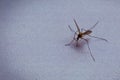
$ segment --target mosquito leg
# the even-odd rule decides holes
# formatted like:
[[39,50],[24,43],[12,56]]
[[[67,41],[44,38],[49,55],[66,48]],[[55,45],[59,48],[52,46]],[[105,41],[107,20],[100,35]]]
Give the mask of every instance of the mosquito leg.
[[70,30],[71,31],[75,33],[75,32],[70,26],[69,24],[68,26]]
[[69,43],[64,45],[66,46],[69,46],[73,43],[74,39]]
[[78,47],[78,40],[76,40],[76,47]]
[[70,46],[73,42],[73,41],[77,39],[75,39],[76,31],[73,38],[73,40],[69,43],[64,45],[66,46]]
[[89,36],[93,38],[95,38],[106,41],[107,42],[109,41],[107,40],[106,39],[94,36],[88,35]]
[[80,29],[75,19],[73,19],[76,26],[77,28],[77,30],[80,34]]
[[96,25],[100,22],[98,21],[89,29],[87,30],[91,30],[96,27]]
[[92,54],[91,50],[89,46],[88,40],[83,38],[82,39],[86,41],[88,48],[90,52],[91,58],[92,56],[93,61],[95,61],[95,59]]

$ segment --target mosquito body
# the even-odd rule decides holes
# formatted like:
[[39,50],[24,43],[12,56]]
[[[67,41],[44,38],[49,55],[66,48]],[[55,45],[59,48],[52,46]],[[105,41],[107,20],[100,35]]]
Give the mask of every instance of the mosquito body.
[[99,23],[97,20],[96,24],[92,25],[94,26],[92,27],[91,28],[86,30],[82,28],[81,31],[75,19],[73,19],[77,29],[76,33],[70,26],[69,24],[68,26],[73,33],[74,31],[74,36],[72,41],[64,46],[68,46],[71,45],[73,41],[76,41],[76,46],[78,46],[78,42],[79,40],[83,40],[86,41],[86,42],[88,46],[88,48],[90,52],[91,58],[92,56],[93,61],[95,61],[95,59],[92,54],[88,43],[88,40],[83,37],[86,36],[86,35],[90,37],[96,38],[101,40],[108,41],[106,39],[93,36],[89,35],[92,33],[92,29]]
[[77,40],[81,39],[82,38],[87,35],[91,34],[93,32],[90,30],[88,30],[84,32],[80,32],[77,36]]

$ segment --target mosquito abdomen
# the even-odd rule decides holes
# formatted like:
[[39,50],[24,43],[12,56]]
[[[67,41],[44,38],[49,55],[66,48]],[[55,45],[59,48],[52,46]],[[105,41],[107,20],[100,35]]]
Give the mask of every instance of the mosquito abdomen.
[[83,33],[85,35],[88,35],[93,32],[90,30],[88,30]]

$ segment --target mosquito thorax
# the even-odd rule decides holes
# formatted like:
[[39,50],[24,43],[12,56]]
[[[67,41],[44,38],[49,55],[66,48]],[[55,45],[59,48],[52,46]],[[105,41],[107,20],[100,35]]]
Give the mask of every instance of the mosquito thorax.
[[79,40],[80,37],[81,39],[83,35],[80,33],[76,35],[76,39]]

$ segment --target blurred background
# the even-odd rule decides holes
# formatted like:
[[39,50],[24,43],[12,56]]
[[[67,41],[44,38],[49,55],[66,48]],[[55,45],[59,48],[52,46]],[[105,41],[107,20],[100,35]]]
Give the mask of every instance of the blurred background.
[[[120,63],[119,65],[120,59],[120,36],[119,38],[120,30],[120,5],[120,0],[0,0],[0,80],[120,80]],[[89,43],[92,53],[96,60],[96,63],[92,60],[87,46],[85,42],[79,42],[80,47],[74,47],[73,45],[69,46],[65,46],[65,44],[69,43],[73,38],[74,33],[69,30],[68,25],[72,25],[70,27],[76,31],[76,28],[73,19],[76,19],[77,23],[79,24],[80,28],[88,29],[94,25],[99,20],[99,24],[93,29],[93,33],[91,35],[104,38],[110,41],[107,43],[98,39],[91,38],[85,37],[89,39]]]

